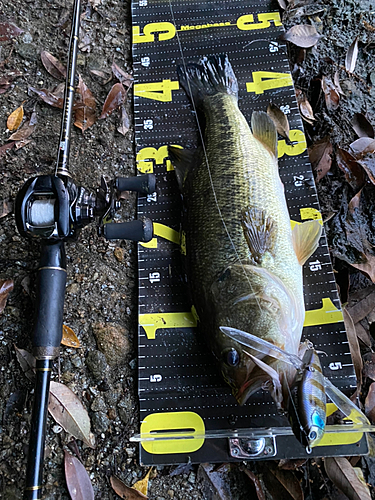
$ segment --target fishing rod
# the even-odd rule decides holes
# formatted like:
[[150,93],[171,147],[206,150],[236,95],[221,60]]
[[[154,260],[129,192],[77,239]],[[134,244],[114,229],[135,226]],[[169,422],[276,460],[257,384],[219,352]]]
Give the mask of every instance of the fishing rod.
[[155,191],[155,177],[152,173],[129,178],[118,177],[108,183],[102,176],[100,186],[93,192],[75,184],[69,171],[70,136],[76,81],[76,64],[78,48],[81,0],[75,0],[69,48],[67,73],[59,144],[56,165],[54,174],[37,176],[27,180],[17,195],[15,205],[15,214],[18,231],[24,237],[40,240],[41,255],[37,276],[37,298],[34,330],[32,335],[33,353],[36,359],[36,375],[34,400],[32,413],[24,500],[40,500],[42,493],[43,465],[50,381],[53,361],[58,356],[62,335],[63,313],[67,272],[66,268],[65,241],[76,239],[81,228],[98,219],[98,234],[108,239],[126,239],[143,242],[149,242],[153,236],[153,225],[151,220],[146,218],[122,223],[109,222],[120,207],[119,196],[122,191],[129,190],[148,195]]

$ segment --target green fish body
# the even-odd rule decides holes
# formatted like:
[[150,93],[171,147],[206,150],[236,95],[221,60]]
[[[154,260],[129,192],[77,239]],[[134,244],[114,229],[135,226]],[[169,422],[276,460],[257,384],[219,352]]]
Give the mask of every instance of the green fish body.
[[298,225],[292,234],[283,185],[279,177],[276,152],[277,138],[275,125],[265,112],[254,112],[251,119],[252,131],[238,107],[237,96],[237,80],[226,56],[216,56],[178,70],[180,81],[197,108],[204,114],[204,133],[203,148],[195,152],[169,147],[169,155],[175,167],[184,202],[183,228],[186,240],[186,267],[191,294],[200,322],[200,329],[220,365],[222,373],[240,404],[261,387],[268,387],[277,403],[281,405],[287,389],[294,377],[295,371],[271,357],[249,349],[245,352],[242,346],[221,332],[220,326],[228,326],[253,334],[297,356],[305,317],[301,264],[315,251],[320,237],[321,227],[317,220]]

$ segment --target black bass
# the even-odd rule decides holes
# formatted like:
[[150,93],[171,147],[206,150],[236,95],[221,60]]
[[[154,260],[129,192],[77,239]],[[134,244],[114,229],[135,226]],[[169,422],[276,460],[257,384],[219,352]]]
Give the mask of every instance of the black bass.
[[268,388],[279,407],[284,406],[297,370],[293,367],[256,350],[244,349],[243,345],[221,331],[220,327],[231,327],[254,335],[294,355],[298,355],[305,313],[302,278],[302,265],[317,248],[321,234],[321,226],[317,220],[298,224],[291,230],[290,219],[277,163],[277,135],[275,125],[265,112],[252,112],[251,130],[237,103],[238,86],[236,77],[226,55],[202,58],[200,63],[177,68],[180,81],[197,110],[204,113],[204,139],[200,151],[183,150],[169,146],[169,156],[175,168],[184,203],[183,229],[185,233],[187,270],[192,299],[200,321],[200,329],[220,365],[222,373],[238,402],[243,405],[249,396],[261,388]]

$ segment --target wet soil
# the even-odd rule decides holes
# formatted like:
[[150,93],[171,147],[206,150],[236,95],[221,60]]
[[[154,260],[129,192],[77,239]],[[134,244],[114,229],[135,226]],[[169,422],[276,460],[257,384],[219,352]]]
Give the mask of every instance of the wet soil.
[[[80,349],[62,347],[52,377],[68,385],[88,409],[96,439],[96,449],[91,449],[79,442],[79,451],[94,487],[95,497],[104,500],[118,498],[110,488],[109,477],[115,474],[130,486],[147,471],[138,464],[137,446],[128,440],[139,428],[136,381],[137,308],[136,245],[127,241],[111,243],[99,238],[93,225],[83,229],[78,240],[67,244],[68,270],[64,323],[74,330],[82,344]],[[317,2],[295,0],[284,16],[286,27],[302,23],[313,23],[322,37],[315,47],[307,50],[304,60],[300,63],[300,50],[290,47],[290,59],[296,86],[305,92],[313,107],[317,122],[305,128],[309,145],[328,134],[335,146],[346,147],[355,137],[351,124],[354,112],[366,112],[369,120],[375,123],[375,72],[373,64],[375,45],[375,1],[336,0]],[[2,75],[14,69],[20,72],[6,92],[0,96],[0,146],[5,144],[10,134],[6,127],[6,117],[24,102],[25,114],[29,118],[35,106],[38,122],[28,144],[17,150],[13,148],[0,158],[0,200],[13,200],[22,184],[31,176],[50,173],[54,166],[62,112],[39,101],[27,87],[52,88],[60,83],[43,68],[39,53],[45,49],[65,63],[67,58],[72,0],[0,2],[0,21],[11,21],[25,31],[15,39],[2,42],[0,58]],[[0,451],[0,497],[9,500],[21,498],[24,480],[33,390],[33,385],[25,376],[16,358],[14,346],[31,351],[30,337],[35,299],[35,279],[39,253],[38,243],[20,238],[12,212],[0,218],[0,279],[14,279],[14,290],[0,319],[0,437],[2,444]],[[78,71],[96,98],[99,113],[110,88],[116,80],[104,83],[90,70],[109,71],[113,60],[128,73],[132,71],[130,36],[131,28],[130,1],[108,0],[84,2]],[[133,128],[124,136],[117,131],[120,116],[114,112],[108,119],[98,121],[83,134],[74,126],[72,131],[71,170],[77,183],[93,189],[99,185],[101,177],[129,176],[135,173]],[[45,499],[68,499],[63,467],[63,450],[70,438],[50,417],[47,428],[47,455],[45,463]],[[170,467],[158,467],[157,476],[150,482],[149,497],[156,500],[174,498],[178,500],[212,498],[197,478],[196,468],[179,475],[169,476]],[[323,213],[336,212],[340,209],[345,178],[334,164],[331,172],[317,185]],[[343,94],[339,109],[330,111],[326,108],[319,81],[322,75],[332,76],[338,70]],[[348,46],[359,36],[359,56],[354,75],[349,75],[343,67]],[[126,195],[117,220],[130,220],[136,215],[136,196]],[[350,272],[353,288],[366,286],[370,281],[351,268]],[[325,488],[313,497],[328,495]],[[126,108],[132,117],[130,97]],[[239,490],[232,498],[241,498]]]

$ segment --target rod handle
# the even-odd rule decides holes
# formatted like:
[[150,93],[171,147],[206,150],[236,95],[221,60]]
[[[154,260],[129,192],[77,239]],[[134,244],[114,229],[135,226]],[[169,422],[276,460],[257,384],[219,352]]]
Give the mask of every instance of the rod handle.
[[139,193],[146,194],[150,194],[155,192],[156,186],[156,179],[154,174],[144,174],[142,175],[136,176],[125,178],[127,177],[117,177],[115,181],[115,186],[120,192],[125,191],[135,191]]
[[102,230],[102,233],[106,239],[110,240],[119,239],[126,239],[134,241],[145,242],[149,242],[153,237],[153,224],[151,220],[147,218],[142,218],[144,219],[140,219],[128,222],[118,223],[109,223],[105,224]]

